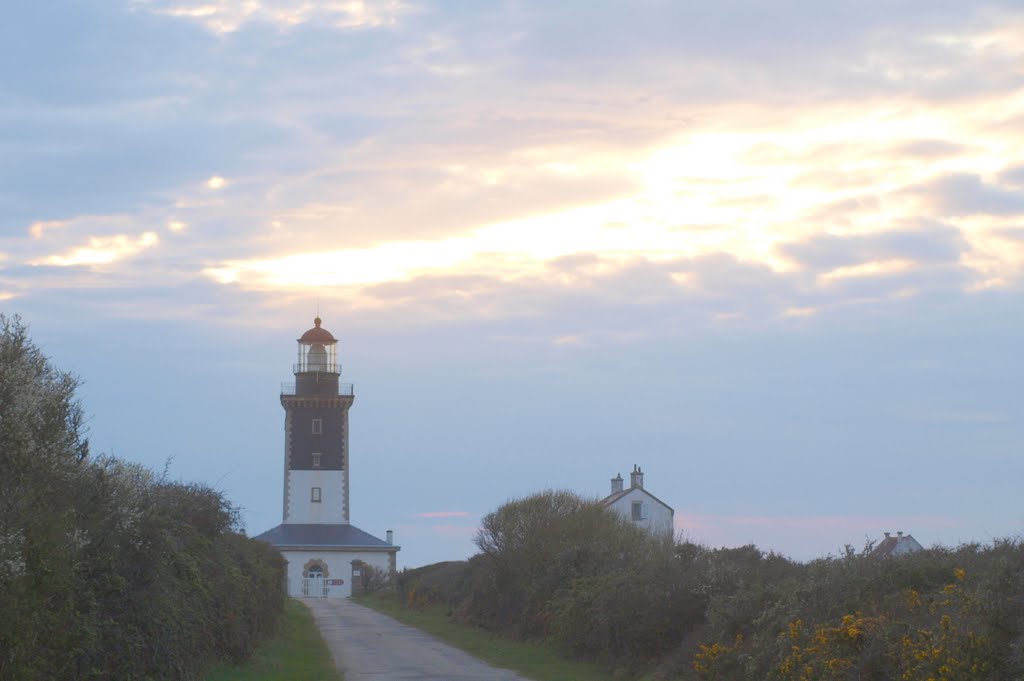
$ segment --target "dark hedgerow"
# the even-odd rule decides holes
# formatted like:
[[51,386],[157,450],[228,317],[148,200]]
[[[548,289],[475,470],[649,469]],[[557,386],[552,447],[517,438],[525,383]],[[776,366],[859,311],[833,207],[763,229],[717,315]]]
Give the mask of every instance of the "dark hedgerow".
[[283,560],[265,544],[244,537],[238,530],[238,514],[219,492],[201,485],[169,482],[140,466],[109,457],[90,458],[83,432],[83,411],[74,396],[79,381],[54,367],[31,341],[19,319],[0,316],[0,640],[0,678],[9,681],[53,679],[197,679],[213,659],[244,660],[276,627],[284,607]]

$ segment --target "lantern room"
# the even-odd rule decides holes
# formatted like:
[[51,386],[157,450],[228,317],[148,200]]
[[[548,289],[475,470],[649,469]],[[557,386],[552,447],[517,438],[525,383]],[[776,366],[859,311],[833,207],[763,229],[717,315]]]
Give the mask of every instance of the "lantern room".
[[304,333],[298,340],[298,361],[294,368],[294,373],[317,372],[339,374],[336,358],[337,341],[331,333],[321,327],[322,320],[318,317],[314,321],[315,326]]
[[332,334],[321,326],[322,321],[318,316],[314,321],[314,327],[308,330],[297,340],[298,346],[297,362],[293,368],[296,379],[296,394],[320,395],[325,394],[337,394],[340,368],[337,362],[337,341]]

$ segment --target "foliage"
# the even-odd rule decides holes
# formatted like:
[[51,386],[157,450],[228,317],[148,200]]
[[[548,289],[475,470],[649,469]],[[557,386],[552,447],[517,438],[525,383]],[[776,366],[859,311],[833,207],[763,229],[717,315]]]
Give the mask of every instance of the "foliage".
[[[999,542],[987,549],[969,545],[954,551],[934,549],[895,560],[852,555],[802,566],[788,579],[781,582],[776,603],[751,620],[749,635],[728,644],[712,634],[695,655],[691,670],[676,669],[681,678],[712,680],[757,678],[808,681],[858,680],[947,681],[1022,679],[1019,651],[1024,633],[1024,613],[1018,608],[1011,616],[1005,604],[1022,602],[1021,545],[1013,542]],[[935,573],[945,573],[945,583],[936,583]],[[985,578],[967,578],[973,573]],[[833,597],[827,606],[824,596]]]
[[408,607],[421,608],[432,604],[445,603],[450,610],[457,605],[463,597],[467,588],[466,581],[471,574],[470,561],[448,561],[413,569],[404,568],[397,576],[396,584],[400,600]]
[[391,586],[391,579],[390,572],[377,566],[360,561],[360,572],[357,592],[371,593],[376,592]]
[[1024,546],[1017,540],[1000,540],[989,546],[966,545],[953,549],[935,548],[894,559],[872,558],[870,548],[803,563],[749,546],[727,549],[658,541],[587,500],[567,492],[547,491],[505,504],[485,517],[476,540],[481,552],[469,560],[404,571],[397,580],[403,603],[424,611],[447,611],[452,619],[505,636],[553,645],[569,656],[598,661],[622,677],[643,674],[659,681],[816,680],[999,681],[1024,678]]
[[194,679],[211,658],[245,659],[257,643],[273,632],[283,607],[283,562],[269,547],[239,535],[236,512],[220,493],[203,486],[171,482],[141,467],[110,457],[90,458],[83,430],[83,410],[74,396],[79,381],[54,367],[31,341],[19,319],[0,316],[0,613],[0,678],[12,681],[59,678],[90,679]]
[[660,540],[622,520],[595,501],[584,499],[570,492],[549,490],[507,503],[483,519],[476,541],[482,552],[466,562],[449,562],[401,573],[398,579],[399,594],[407,606],[422,608],[442,602],[457,619],[523,640],[546,641],[575,657],[601,660],[623,669],[672,650],[703,617],[704,597],[691,588],[684,572],[693,556],[678,552],[670,539]]

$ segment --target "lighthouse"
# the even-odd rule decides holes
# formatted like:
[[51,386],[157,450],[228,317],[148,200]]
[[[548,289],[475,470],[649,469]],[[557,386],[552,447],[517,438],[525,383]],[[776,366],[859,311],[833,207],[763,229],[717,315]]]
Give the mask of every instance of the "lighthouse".
[[346,597],[359,588],[371,571],[395,572],[398,547],[393,544],[391,532],[382,540],[352,525],[350,519],[349,413],[354,401],[353,384],[340,382],[341,367],[338,361],[338,341],[317,316],[313,326],[297,339],[297,357],[293,366],[294,382],[282,384],[279,400],[284,410],[284,463],[282,524],[255,537],[276,547],[288,562],[288,589],[290,595],[310,597]]
[[340,367],[337,362],[337,341],[332,334],[321,326],[322,320],[317,316],[312,327],[297,340],[298,347],[297,360],[293,367],[295,384],[282,386],[280,400],[285,412],[285,458],[283,508],[283,524],[348,524],[349,516],[348,416],[354,400],[354,390],[351,384],[339,383]]

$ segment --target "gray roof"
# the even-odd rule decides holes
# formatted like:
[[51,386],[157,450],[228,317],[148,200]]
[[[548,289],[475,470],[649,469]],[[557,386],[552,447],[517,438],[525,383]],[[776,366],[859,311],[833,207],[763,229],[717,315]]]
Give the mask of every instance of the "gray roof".
[[332,547],[398,550],[399,547],[387,543],[352,525],[346,524],[282,524],[253,538],[266,542],[278,548],[301,547]]
[[674,514],[674,509],[663,501],[642,487],[631,487],[618,492],[613,493],[601,500],[600,503],[606,507],[611,505],[634,490],[638,490],[655,501],[667,508]]
[[603,499],[602,499],[600,503],[606,506],[611,504],[624,496],[630,492],[633,488],[628,488],[611,494]]
[[923,546],[909,534],[898,533],[898,535],[894,537],[887,533],[885,537],[871,552],[871,557],[895,557],[909,554],[924,550]]

